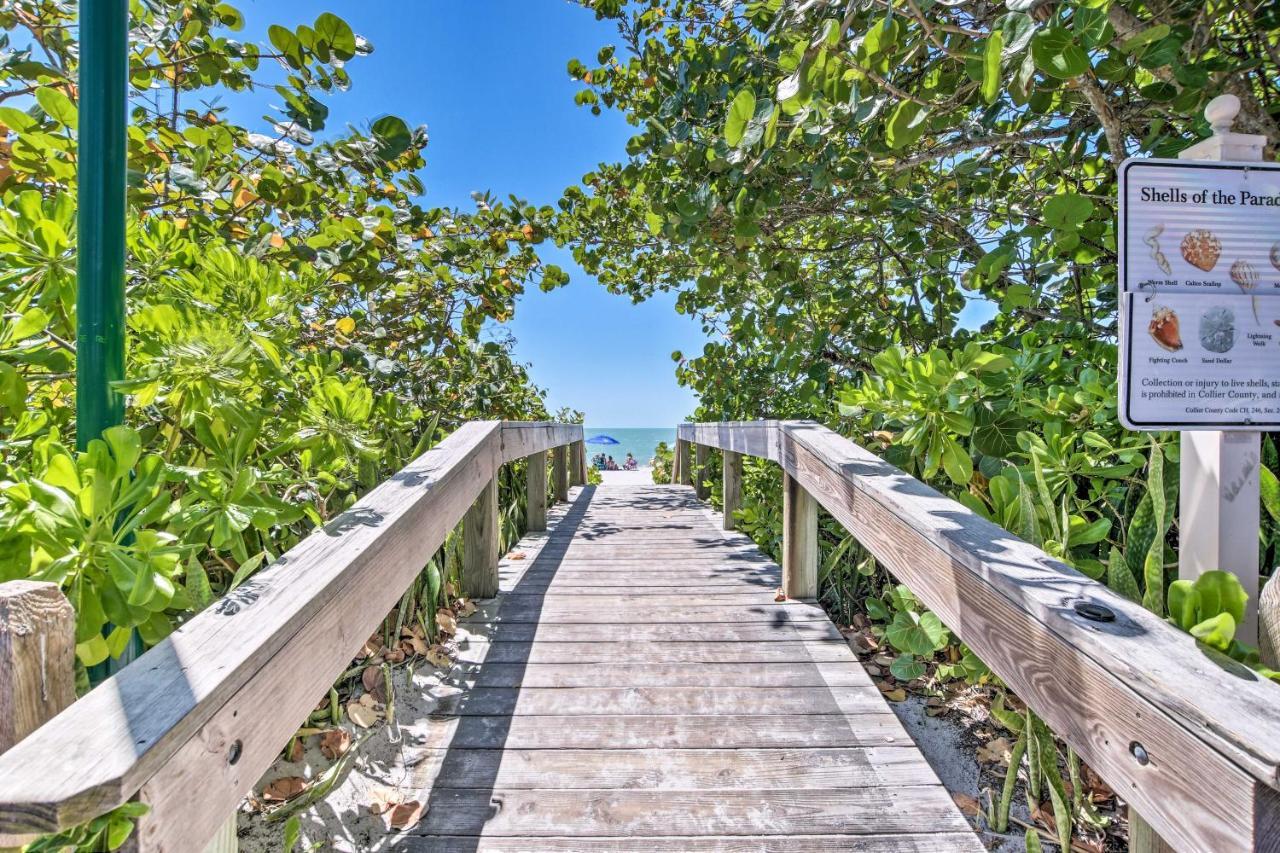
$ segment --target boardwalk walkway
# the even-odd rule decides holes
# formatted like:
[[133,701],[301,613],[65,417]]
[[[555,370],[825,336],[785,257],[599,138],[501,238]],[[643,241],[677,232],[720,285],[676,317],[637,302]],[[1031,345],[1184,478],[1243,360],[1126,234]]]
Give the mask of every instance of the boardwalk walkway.
[[688,486],[590,486],[576,491],[566,509],[554,514],[549,533],[529,535],[502,565],[501,596],[463,624],[463,689],[442,705],[416,776],[429,788],[422,822],[394,844],[398,849],[427,851],[977,851],[983,848],[831,622],[814,603],[774,601],[781,570],[741,534],[727,532]]

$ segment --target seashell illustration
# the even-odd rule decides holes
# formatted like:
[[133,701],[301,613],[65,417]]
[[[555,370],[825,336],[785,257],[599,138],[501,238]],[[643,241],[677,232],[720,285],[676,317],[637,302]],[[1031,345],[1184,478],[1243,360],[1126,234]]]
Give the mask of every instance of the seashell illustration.
[[1175,352],[1182,349],[1183,345],[1180,333],[1180,324],[1177,314],[1168,307],[1161,306],[1155,308],[1149,326],[1149,333],[1159,346],[1171,352]]
[[1144,239],[1144,241],[1150,248],[1150,256],[1165,275],[1172,275],[1172,270],[1170,265],[1160,246],[1159,239],[1164,230],[1164,225],[1161,223],[1153,227]]
[[1280,272],[1280,241],[1276,241],[1270,249],[1270,263]]
[[[1259,283],[1259,275],[1251,263],[1243,259],[1239,259],[1232,264],[1230,271],[1231,279],[1246,293],[1252,293]],[[1259,321],[1257,300],[1256,296],[1251,299],[1255,321]]]
[[1181,252],[1185,260],[1190,264],[1206,272],[1212,271],[1221,256],[1221,242],[1217,236],[1205,229],[1196,229],[1186,234],[1181,242]]
[[1235,341],[1235,320],[1234,313],[1227,307],[1214,307],[1204,312],[1200,319],[1199,328],[1199,340],[1206,350],[1217,353],[1225,353],[1233,348]]

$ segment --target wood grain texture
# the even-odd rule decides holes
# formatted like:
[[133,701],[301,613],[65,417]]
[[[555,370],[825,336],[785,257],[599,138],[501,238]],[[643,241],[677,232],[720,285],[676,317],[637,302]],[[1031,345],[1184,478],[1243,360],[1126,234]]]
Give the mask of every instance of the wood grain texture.
[[[774,460],[937,614],[1177,849],[1218,850],[1276,849],[1280,842],[1268,829],[1280,823],[1275,790],[1280,781],[1280,688],[1240,668],[1208,658],[1193,639],[843,438],[813,423],[773,423],[774,442],[758,440],[760,426],[741,428]],[[680,426],[680,436],[734,449],[745,442],[730,424]],[[1104,605],[1117,616],[1111,623],[1088,622],[1071,605],[1082,599]],[[1142,743],[1153,760],[1141,766],[1129,754],[1132,743]],[[1216,779],[1212,798],[1195,780]]]
[[552,476],[555,501],[562,503],[568,501],[569,478],[567,464],[567,452],[565,447],[561,446],[552,449]]
[[709,484],[707,480],[709,474],[708,469],[710,457],[710,450],[706,445],[694,444],[694,453],[693,482],[695,493],[699,500],[706,500],[710,493]]
[[817,503],[791,474],[783,473],[783,589],[789,598],[814,599],[818,596],[818,534]]
[[464,850],[470,853],[529,853],[536,850],[542,853],[827,853],[856,850],[860,853],[950,853],[974,849],[972,836],[968,834],[946,833],[877,835],[701,836],[599,837],[589,838],[539,837],[534,841],[524,838],[442,836],[424,837],[410,833],[397,848],[414,853],[457,853]]
[[736,530],[736,522],[734,518],[734,512],[741,508],[742,488],[742,454],[731,450],[725,450],[723,454],[722,464],[723,520],[723,530]]
[[675,450],[675,469],[676,475],[675,482],[680,485],[692,485],[693,481],[690,447],[690,443],[682,439],[677,439]]
[[489,599],[496,595],[498,588],[499,526],[498,509],[498,486],[496,474],[483,488],[473,504],[467,511],[463,521],[463,557],[461,569],[461,582],[463,595],[476,599]]
[[947,850],[978,851],[980,845],[846,643],[818,606],[806,601],[775,600],[780,570],[740,534],[729,533],[687,486],[585,488],[543,538],[516,546],[526,559],[504,562],[501,597],[460,622],[455,663],[432,692],[435,704],[413,775],[427,814],[410,833],[428,849],[478,849],[505,837],[520,850],[618,849],[617,838],[655,839],[649,850],[753,849],[787,849],[792,834],[805,836],[793,849],[929,849],[924,838],[943,837]]
[[[470,423],[463,426],[254,577],[0,757],[0,833],[47,832],[85,821],[139,794],[153,809],[140,823],[140,843],[151,849],[190,850],[211,838],[355,652],[412,581],[503,462],[581,438],[580,425]],[[241,749],[233,767],[227,760],[229,745],[239,742]]]
[[527,460],[527,473],[526,477],[527,499],[526,526],[530,532],[546,531],[547,521],[547,451],[540,451],[529,456]]
[[569,445],[568,451],[570,471],[570,485],[579,486],[585,485],[585,470],[583,450],[583,443],[578,440]]
[[75,701],[75,612],[57,584],[26,580],[14,580],[0,584],[0,753],[4,752]]

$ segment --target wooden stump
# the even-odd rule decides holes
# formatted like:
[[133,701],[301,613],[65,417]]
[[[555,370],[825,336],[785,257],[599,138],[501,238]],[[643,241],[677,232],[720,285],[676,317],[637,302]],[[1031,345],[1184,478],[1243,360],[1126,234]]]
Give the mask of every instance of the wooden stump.
[[732,530],[736,529],[736,523],[733,514],[741,505],[742,469],[742,454],[726,450],[723,454],[722,464],[723,472],[723,529]]
[[498,567],[499,547],[497,478],[493,477],[484,488],[464,517],[464,548],[461,578],[464,596],[481,599],[494,597],[498,590]]
[[546,531],[547,506],[547,451],[541,451],[527,457],[527,502],[526,525],[530,532]]
[[75,612],[56,584],[16,579],[0,585],[0,752],[4,751],[75,701]]
[[812,599],[817,597],[818,555],[818,531],[817,518],[818,504],[798,482],[788,474],[784,472],[783,509],[783,590],[789,598]]

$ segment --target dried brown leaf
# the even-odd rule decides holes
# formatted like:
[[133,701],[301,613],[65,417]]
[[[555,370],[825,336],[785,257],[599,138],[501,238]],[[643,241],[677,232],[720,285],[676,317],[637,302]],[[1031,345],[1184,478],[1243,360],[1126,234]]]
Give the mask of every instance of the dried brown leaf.
[[351,743],[351,735],[346,729],[337,728],[328,730],[321,734],[319,747],[323,755],[330,760],[336,760],[349,750]]
[[347,715],[354,724],[362,728],[368,728],[377,723],[380,718],[379,712],[374,708],[360,702],[350,702],[346,707]]
[[285,802],[298,796],[306,790],[308,785],[307,781],[301,777],[291,776],[278,778],[265,786],[262,792],[262,799],[269,802]]
[[526,560],[526,555],[524,552],[514,551],[509,554],[509,559],[515,561]]
[[439,645],[434,645],[426,652],[425,656],[429,663],[440,668],[448,668],[453,664],[451,659],[443,647]]
[[392,829],[399,831],[411,828],[417,824],[421,818],[424,808],[422,803],[416,800],[411,800],[394,805],[389,812],[389,823]]
[[775,602],[781,602],[786,601],[787,597],[784,589],[780,587],[776,590],[775,597]]
[[301,738],[295,737],[290,742],[288,747],[287,760],[294,762],[302,761],[304,754],[304,745]]
[[455,608],[459,617],[468,617],[474,614],[477,608],[473,601],[469,599],[460,599],[456,604]]
[[1011,759],[1012,745],[1005,737],[995,739],[984,745],[977,750],[977,758],[980,763],[997,763],[1006,767]]
[[959,792],[953,792],[952,795],[953,800],[961,812],[968,817],[976,817],[982,813],[982,808],[980,802],[974,797],[965,793]]
[[436,614],[437,624],[442,632],[452,635],[456,633],[457,629],[456,617],[452,611],[445,608],[440,608]]

